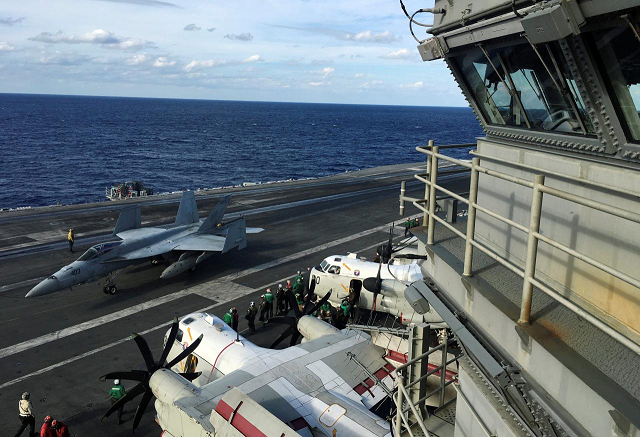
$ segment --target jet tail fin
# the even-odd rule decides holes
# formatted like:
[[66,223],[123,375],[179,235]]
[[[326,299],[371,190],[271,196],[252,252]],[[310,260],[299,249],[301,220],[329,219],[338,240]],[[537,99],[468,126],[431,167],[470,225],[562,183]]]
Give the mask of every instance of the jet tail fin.
[[185,191],[182,196],[179,207],[175,222],[175,225],[181,225],[195,223],[199,222],[199,216],[195,199],[194,191]]
[[127,208],[122,211],[119,216],[115,227],[113,233],[114,236],[121,232],[133,229],[137,229],[141,227],[141,211],[140,206],[134,206],[136,207]]
[[242,217],[230,223],[227,229],[227,233],[226,238],[222,252],[223,254],[236,246],[239,250],[243,249],[247,246],[246,237],[246,224],[245,219],[246,218]]
[[223,197],[209,215],[199,228],[198,232],[203,233],[209,232],[215,229],[222,221],[222,219],[226,211],[226,209],[231,198],[231,195],[226,195],[228,196]]

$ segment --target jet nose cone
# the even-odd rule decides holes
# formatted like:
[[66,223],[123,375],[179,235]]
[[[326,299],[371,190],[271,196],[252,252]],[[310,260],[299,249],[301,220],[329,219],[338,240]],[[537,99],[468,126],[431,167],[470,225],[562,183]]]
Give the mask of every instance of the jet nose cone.
[[35,297],[44,295],[52,293],[58,291],[60,287],[58,279],[54,276],[52,276],[42,281],[29,291],[25,297]]

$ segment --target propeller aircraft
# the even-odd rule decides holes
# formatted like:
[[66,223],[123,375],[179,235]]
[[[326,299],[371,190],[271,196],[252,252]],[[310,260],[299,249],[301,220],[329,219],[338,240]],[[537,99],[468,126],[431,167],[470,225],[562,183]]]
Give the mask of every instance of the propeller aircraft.
[[421,268],[417,263],[417,259],[424,259],[424,256],[417,256],[409,247],[394,251],[392,247],[392,229],[387,244],[378,249],[381,259],[379,263],[357,258],[357,254],[350,253],[346,256],[336,255],[327,257],[318,266],[311,268],[310,281],[320,295],[330,290],[338,290],[330,301],[334,305],[339,305],[345,299],[349,298],[350,293],[354,293],[358,308],[390,314],[396,317],[403,324],[427,322],[434,328],[440,328],[445,327],[443,320],[432,308],[423,314],[418,313],[415,309],[405,298],[404,293],[406,288],[412,283],[423,279]]
[[[339,330],[310,315],[329,299],[329,292],[315,305],[309,304],[301,311],[294,305],[295,317],[281,317],[279,322],[289,324],[289,328],[273,344],[277,344],[290,336],[289,347],[278,350],[259,347],[248,341],[215,316],[205,313],[188,314],[179,323],[176,319],[165,337],[165,345],[159,360],[155,361],[148,346],[142,337],[133,335],[147,366],[147,371],[114,372],[104,375],[101,379],[128,379],[139,383],[105,413],[105,418],[138,395],[143,395],[134,417],[133,428],[137,427],[151,399],[155,396],[156,421],[162,429],[164,437],[221,436],[341,436],[348,435],[371,436],[391,436],[390,423],[371,411],[390,407],[390,398],[393,388],[393,367],[383,359],[384,349],[373,344],[368,334],[354,330]],[[295,302],[294,295],[288,293],[289,301]]]
[[75,261],[42,281],[30,290],[25,297],[33,297],[48,294],[80,284],[91,282],[106,276],[107,280],[102,291],[106,293],[115,294],[117,290],[114,280],[120,271],[126,267],[150,260],[155,263],[160,259],[170,261],[170,265],[163,271],[160,277],[165,279],[173,277],[188,270],[194,270],[196,266],[216,252],[224,253],[234,248],[242,249],[246,247],[246,234],[262,232],[263,228],[246,228],[244,216],[226,222],[222,221],[231,196],[224,196],[205,220],[200,220],[193,191],[187,191],[183,193],[175,222],[170,226],[141,228],[141,211],[140,206],[125,209],[120,213],[112,235],[120,239],[97,244],[90,248]]

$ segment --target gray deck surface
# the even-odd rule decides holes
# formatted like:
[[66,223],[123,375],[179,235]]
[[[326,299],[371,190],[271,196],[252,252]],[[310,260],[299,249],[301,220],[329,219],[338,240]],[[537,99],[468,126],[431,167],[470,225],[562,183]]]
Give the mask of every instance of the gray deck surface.
[[[163,336],[172,318],[209,307],[220,318],[230,306],[237,306],[242,315],[250,301],[258,301],[263,289],[294,275],[296,270],[315,265],[326,256],[353,251],[372,258],[376,246],[386,239],[388,231],[382,230],[354,238],[354,234],[402,219],[397,215],[400,180],[413,180],[415,164],[372,169],[317,180],[225,190],[197,197],[201,217],[208,213],[222,195],[234,191],[228,214],[247,214],[247,226],[265,227],[264,233],[247,236],[247,249],[212,256],[194,272],[166,280],[158,279],[165,266],[142,265],[125,270],[116,280],[120,290],[113,296],[103,294],[100,285],[95,283],[34,299],[25,299],[24,295],[35,283],[75,259],[92,244],[105,238],[111,233],[120,208],[131,205],[130,201],[58,207],[0,213],[0,406],[0,419],[11,436],[18,428],[17,404],[22,391],[30,391],[38,428],[47,414],[66,422],[74,436],[130,436],[136,401],[126,406],[123,418],[127,422],[118,428],[114,415],[100,423],[100,418],[110,405],[108,398],[110,383],[97,381],[99,376],[109,371],[139,369],[143,361],[134,342],[127,339],[131,332],[143,332],[156,358],[161,352]],[[179,200],[178,195],[152,197],[141,202],[143,224],[152,225],[173,222]],[[256,290],[215,307],[216,287],[201,286],[235,273],[230,283],[240,290]],[[161,431],[154,422],[154,409],[150,405],[135,435],[158,436]],[[267,347],[285,326],[266,326],[249,340]],[[77,237],[75,255],[68,252],[65,237],[69,227],[74,227]],[[407,195],[418,197],[424,191],[423,184],[409,182]],[[447,185],[458,192],[468,186],[468,179],[450,181]],[[204,292],[174,293],[200,285]],[[255,271],[247,270],[271,262],[271,267]],[[246,322],[241,316],[239,331],[246,329]],[[113,317],[126,311],[131,312],[119,320]],[[282,257],[303,253],[282,263]],[[409,206],[406,213],[417,214],[417,210]],[[86,329],[68,330],[82,323]]]

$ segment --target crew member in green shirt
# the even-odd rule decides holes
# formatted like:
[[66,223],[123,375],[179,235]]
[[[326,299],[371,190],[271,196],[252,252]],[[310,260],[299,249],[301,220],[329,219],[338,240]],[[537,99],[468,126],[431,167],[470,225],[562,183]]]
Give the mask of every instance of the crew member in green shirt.
[[274,296],[269,287],[266,291],[265,295],[266,307],[266,319],[268,320],[273,317],[273,306]]
[[[111,399],[111,404],[113,405],[127,393],[123,385],[121,384],[119,379],[114,379],[114,386],[110,390],[109,395]],[[122,418],[121,420],[124,404],[122,404],[118,409],[118,424],[122,424]]]
[[232,314],[233,310],[231,307],[228,312],[224,314],[223,319],[223,320],[227,325],[231,327],[232,325],[233,320],[233,316]]

